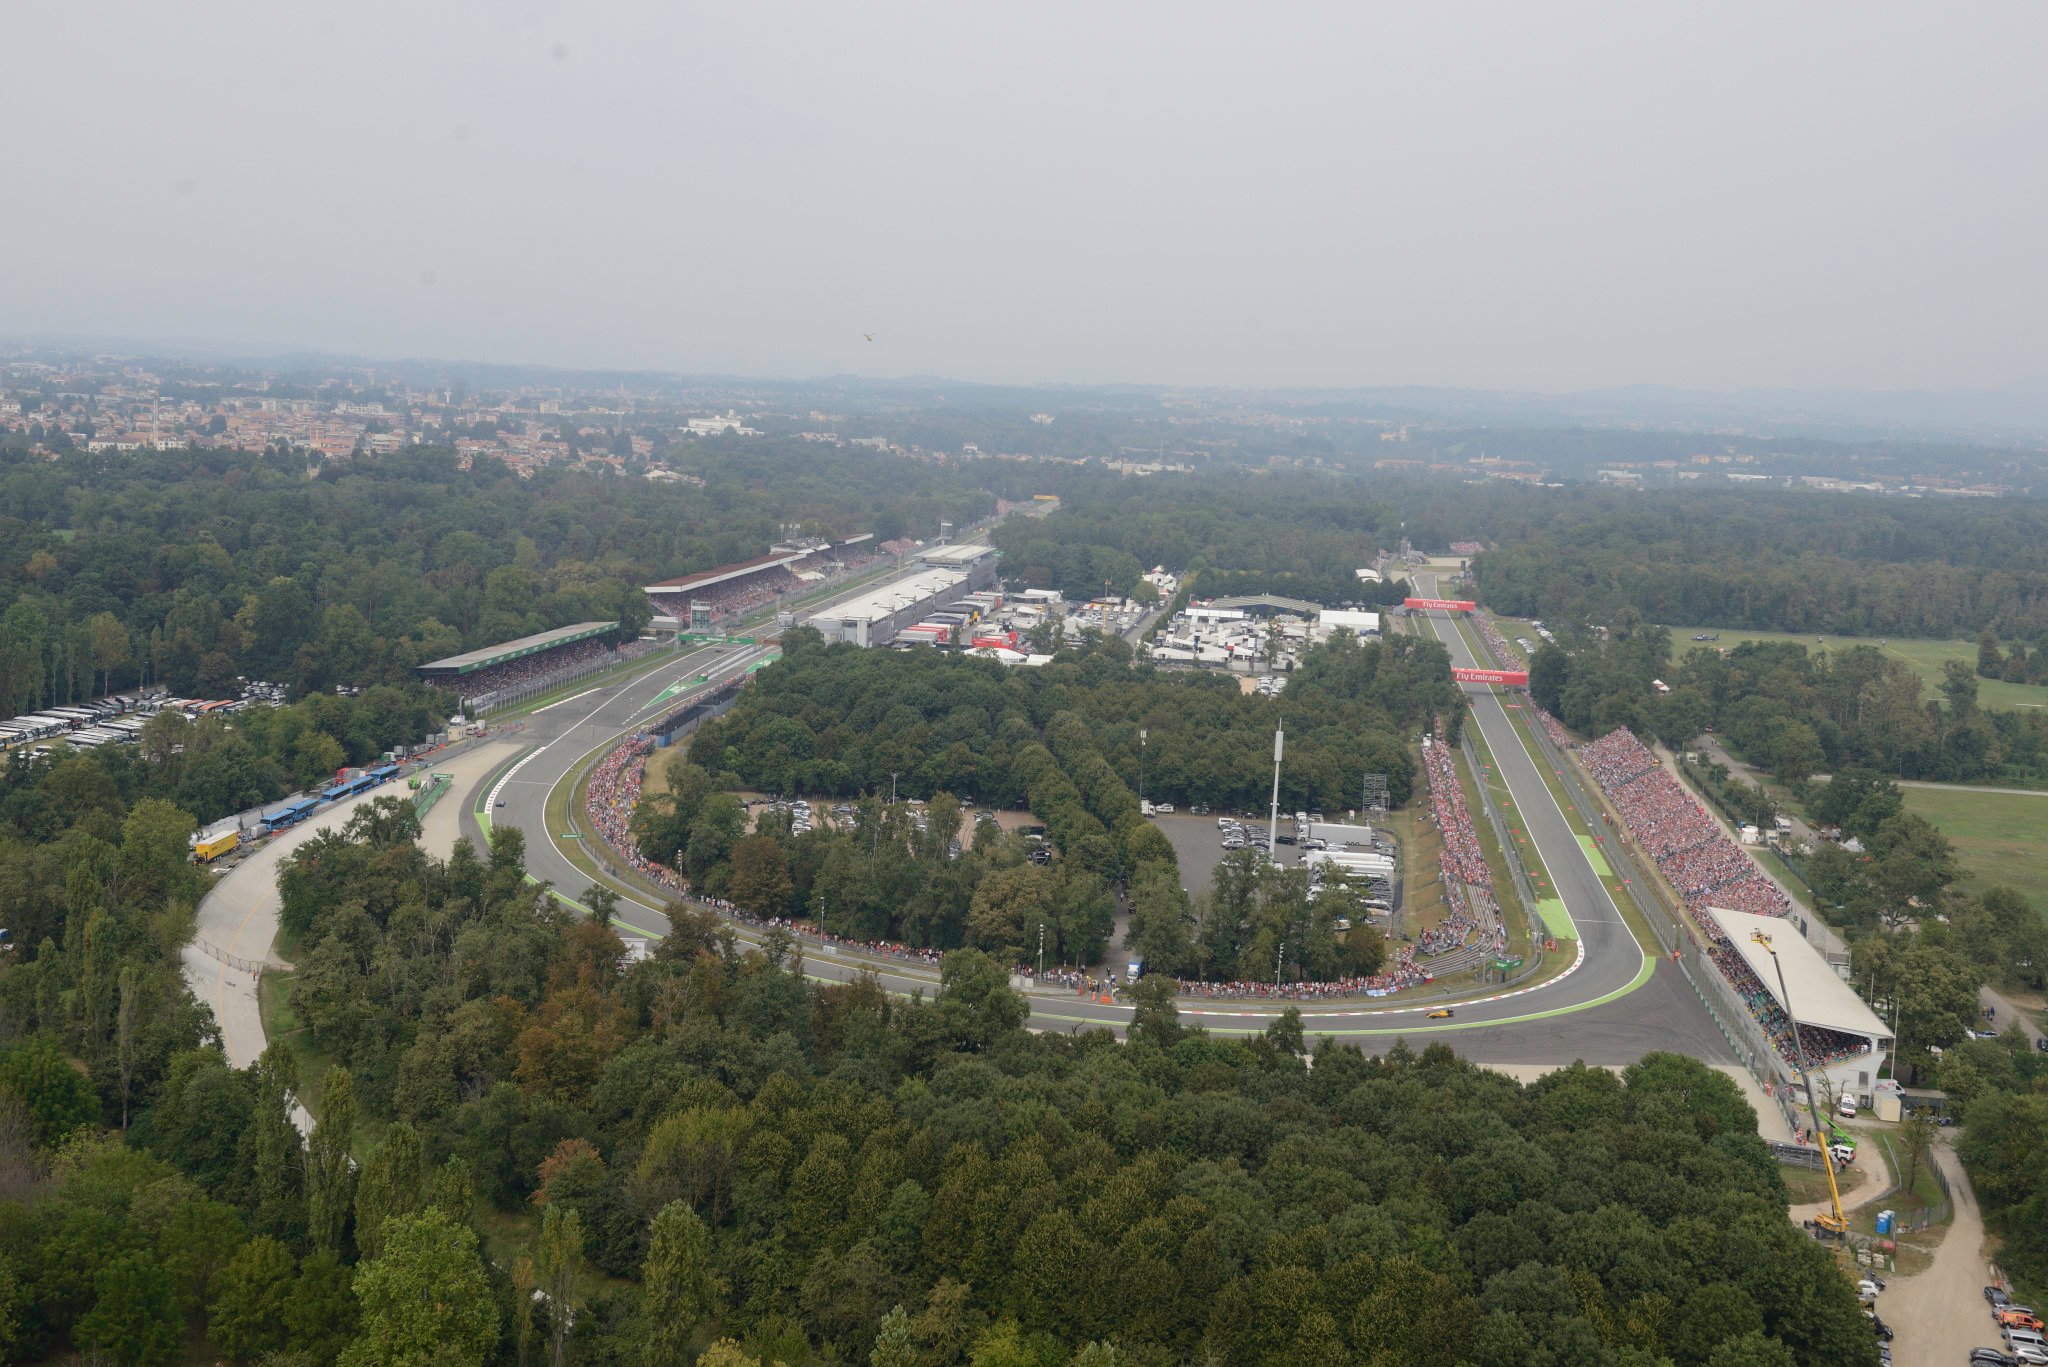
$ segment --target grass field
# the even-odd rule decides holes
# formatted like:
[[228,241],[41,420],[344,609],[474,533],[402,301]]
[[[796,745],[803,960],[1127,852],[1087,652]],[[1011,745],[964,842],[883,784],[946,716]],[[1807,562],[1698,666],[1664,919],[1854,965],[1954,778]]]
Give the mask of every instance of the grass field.
[[[1725,651],[1747,641],[1799,643],[1811,651],[1821,647],[1832,652],[1863,644],[1878,648],[1887,656],[1907,664],[1921,677],[1930,696],[1937,696],[1944,663],[1954,659],[1974,668],[1977,648],[1975,642],[1885,639],[1866,637],[1826,636],[1713,628],[1671,626],[1673,665],[1697,644],[1717,645]],[[1987,709],[2048,708],[2048,686],[2013,684],[1979,678],[1979,705]],[[1720,636],[1717,642],[1696,643],[1690,638],[1703,632]]]
[[1954,843],[1963,874],[1958,886],[1971,892],[1992,884],[2005,884],[2023,893],[2042,915],[2048,918],[2048,798],[1988,790],[1956,791],[1903,787],[1906,809],[1931,821]]

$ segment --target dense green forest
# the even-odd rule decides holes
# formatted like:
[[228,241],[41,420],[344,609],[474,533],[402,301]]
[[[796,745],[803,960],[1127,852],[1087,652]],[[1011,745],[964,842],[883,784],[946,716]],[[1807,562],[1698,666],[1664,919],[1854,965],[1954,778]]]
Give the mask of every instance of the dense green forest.
[[1362,585],[1352,572],[1372,564],[1376,551],[1399,544],[1399,517],[1362,481],[1296,473],[1267,480],[1162,478],[1095,487],[1045,519],[1008,521],[994,532],[1007,576],[1083,599],[1102,592],[1106,580],[1117,593],[1130,594],[1139,574],[1156,566],[1202,574],[1204,595],[1270,590],[1329,604],[1350,601],[1397,602],[1392,586]]
[[1077,596],[1098,593],[1106,577],[1124,592],[1142,567],[1246,572],[1216,593],[1296,579],[1295,593],[1318,601],[1393,600],[1392,585],[1375,595],[1346,577],[1406,536],[1418,547],[1441,549],[1456,539],[1481,539],[1495,547],[1473,559],[1479,597],[1506,615],[1607,625],[1636,621],[1849,635],[1956,638],[1989,628],[2032,653],[2048,647],[2048,504],[2029,499],[1929,500],[1844,495],[1783,488],[1690,488],[1644,492],[1575,484],[1559,488],[1386,474],[1352,476],[1292,471],[1162,477],[1119,486],[1082,481],[1070,506],[1041,522],[1014,522],[997,531],[1006,570]]
[[2015,1022],[1997,1040],[1967,1040],[1947,1051],[1936,1074],[1940,1085],[1961,1106],[1966,1127],[1956,1146],[1991,1229],[2001,1236],[1998,1261],[2023,1296],[2038,1298],[2048,1293],[2048,1058],[2032,1048]]
[[[1471,1364],[1869,1364],[1873,1343],[1831,1258],[1784,1218],[1785,1193],[1748,1107],[1728,1080],[1692,1060],[1653,1054],[1625,1073],[1573,1067],[1527,1087],[1463,1063],[1445,1046],[1369,1059],[1345,1047],[1309,1048],[1295,1017],[1254,1039],[1221,1041],[1180,1025],[1164,980],[1142,991],[1133,1036],[1031,1034],[999,964],[970,950],[948,956],[935,997],[896,1002],[871,982],[811,983],[787,938],[746,949],[713,917],[674,907],[675,933],[638,963],[603,923],[571,916],[523,876],[520,832],[499,827],[484,859],[463,842],[445,863],[422,853],[410,804],[384,799],[294,853],[282,883],[301,958],[291,997],[310,1033],[243,1072],[228,1068],[174,967],[195,877],[146,812],[104,867],[75,866],[64,923],[36,952],[0,964],[0,1002],[18,1031],[0,1052],[0,1133],[9,1181],[0,1195],[0,1346],[13,1361],[78,1349],[100,1360],[161,1367],[200,1342],[222,1357],[275,1364],[775,1362],[791,1364],[1400,1364],[1455,1351]],[[312,1101],[319,1123],[303,1147],[287,1116],[295,1093]]]
[[[1617,630],[1608,641],[1569,632],[1538,650],[1531,661],[1531,692],[1538,702],[1575,730],[1594,735],[1622,725],[1680,750],[1709,728],[1734,745],[1745,758],[1792,784],[1817,773],[1864,767],[1902,778],[1957,781],[2048,779],[2048,715],[2032,710],[1987,711],[1976,706],[1978,682],[1967,666],[1950,662],[1937,700],[1925,697],[1923,683],[1910,667],[1867,645],[1823,652],[1786,642],[1744,642],[1725,652],[1701,646],[1688,650],[1674,673],[1667,667],[1670,633],[1663,627],[1639,626]],[[1663,677],[1671,688],[1658,694],[1652,681]]]
[[1551,620],[1613,624],[1629,618],[1675,624],[1852,635],[1953,638],[1993,627],[2006,639],[2048,644],[2048,505],[2036,500],[1910,500],[1771,489],[1746,491],[1698,489],[1647,493],[1590,490],[1473,492],[1462,526],[1496,544],[1471,566],[1483,601],[1502,614]]
[[147,460],[72,452],[52,462],[29,457],[19,437],[0,442],[0,714],[8,715],[149,680],[184,696],[228,696],[237,676],[282,682],[303,693],[339,684],[404,683],[417,663],[576,621],[619,619],[622,637],[636,634],[652,612],[640,585],[760,554],[790,523],[833,534],[934,535],[941,518],[967,522],[994,510],[987,481],[1010,476],[1007,465],[962,471],[875,453],[807,449],[800,464],[737,448],[707,463],[704,488],[552,469],[524,481],[490,459],[464,472],[450,450],[418,447],[398,456],[307,465],[303,458],[208,451],[156,453]]
[[[1325,978],[1376,968],[1381,946],[1366,934],[1341,943],[1333,924],[1351,911],[1342,896],[1310,902],[1303,881],[1247,876],[1205,902],[1184,893],[1169,843],[1139,812],[1139,729],[1147,730],[1143,780],[1148,796],[1241,811],[1265,801],[1277,701],[1242,694],[1230,678],[1136,669],[1124,642],[1101,641],[1032,671],[939,652],[889,652],[825,645],[806,629],[785,638],[785,660],[761,674],[728,714],[703,726],[668,772],[668,792],[645,805],[637,836],[644,853],[761,916],[799,914],[853,937],[943,948],[972,944],[1008,964],[1022,960],[1044,924],[1056,959],[1092,963],[1111,928],[1115,891],[1128,892],[1148,962],[1160,970],[1270,980],[1279,943],[1290,945],[1283,972]],[[1365,771],[1387,774],[1393,799],[1405,802],[1414,782],[1406,735],[1457,706],[1442,647],[1406,637],[1360,644],[1347,636],[1310,654],[1285,695],[1290,744],[1281,798],[1288,804],[1340,811]],[[893,785],[900,796],[933,799],[921,832],[901,809],[864,801],[847,829],[748,830],[736,789],[842,798],[886,795]],[[1028,862],[1026,846],[986,825],[963,830],[961,801],[996,807],[1027,806],[1044,826],[1057,857],[1046,867]]]

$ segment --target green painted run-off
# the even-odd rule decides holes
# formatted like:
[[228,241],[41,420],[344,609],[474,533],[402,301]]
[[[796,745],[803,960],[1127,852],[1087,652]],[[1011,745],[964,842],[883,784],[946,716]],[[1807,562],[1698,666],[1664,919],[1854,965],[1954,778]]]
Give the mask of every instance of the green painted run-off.
[[1546,929],[1554,938],[1576,938],[1575,927],[1570,919],[1564,901],[1558,898],[1543,898],[1538,901],[1537,910]]
[[1577,839],[1585,853],[1587,859],[1596,874],[1602,877],[1613,877],[1612,869],[1596,842],[1587,834],[1578,834]]

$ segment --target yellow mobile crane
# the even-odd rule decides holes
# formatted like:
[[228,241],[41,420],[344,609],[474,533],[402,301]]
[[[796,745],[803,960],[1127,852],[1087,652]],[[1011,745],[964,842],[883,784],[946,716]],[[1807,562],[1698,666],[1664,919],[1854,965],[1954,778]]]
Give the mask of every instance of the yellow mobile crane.
[[1829,1143],[1828,1128],[1819,1111],[1814,1087],[1805,1065],[1803,1050],[1782,967],[1770,936],[1758,930],[1750,938],[1769,953],[1780,984],[1780,996],[1785,1005],[1793,1036],[1793,1062],[1799,1073],[1806,1095],[1830,1190],[1831,1212],[1817,1215],[1812,1223],[1824,1236],[1839,1239],[1847,1233],[1847,1221],[1842,1208]]

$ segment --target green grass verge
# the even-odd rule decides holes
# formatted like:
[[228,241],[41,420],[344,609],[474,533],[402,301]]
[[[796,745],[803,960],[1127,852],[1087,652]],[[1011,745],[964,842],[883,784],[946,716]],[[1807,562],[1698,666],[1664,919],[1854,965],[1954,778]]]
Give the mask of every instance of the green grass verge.
[[2048,798],[1986,790],[1956,791],[1902,787],[1906,810],[1930,821],[1954,844],[1964,873],[1957,886],[1975,893],[1992,884],[2005,884],[2022,893],[2043,917],[2048,913]]
[[[1523,709],[1506,709],[1512,730],[1566,820],[1568,826],[1583,844],[1591,842],[1604,850],[1606,831],[1602,828],[1602,841],[1590,841],[1595,832],[1584,814],[1572,800],[1529,732],[1529,724]],[[1628,886],[1611,869],[1603,874],[1597,864],[1593,869],[1628,928],[1646,954],[1655,957],[1663,952],[1662,945],[1632,897]],[[1486,657],[1463,623],[1457,623],[1458,630],[1465,633],[1477,659]],[[1588,789],[1598,792],[1589,782]]]
[[[1519,898],[1490,821],[1485,819],[1474,784],[1476,777],[1466,773],[1461,754],[1459,766],[1461,781],[1465,782],[1468,807],[1474,816],[1474,824],[1503,898]],[[1512,833],[1520,824],[1518,810],[1493,756],[1476,724],[1466,726],[1466,733],[1485,773],[1484,786]],[[1524,869],[1539,898],[1554,896],[1554,886],[1546,865],[1536,847],[1524,837],[1517,841],[1517,850]]]

